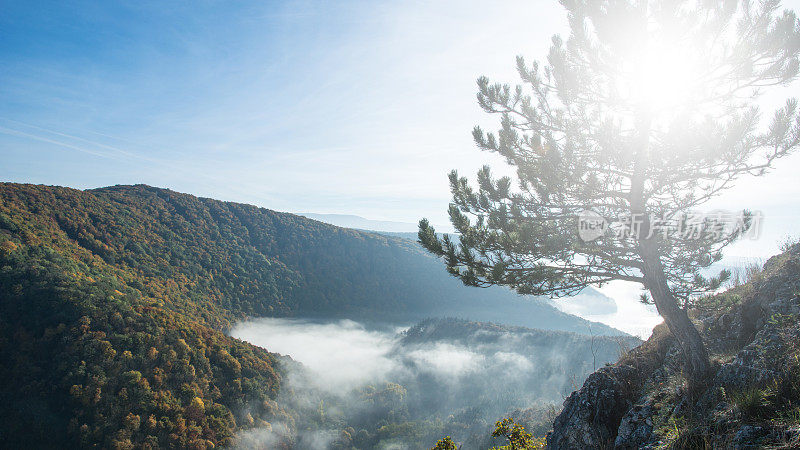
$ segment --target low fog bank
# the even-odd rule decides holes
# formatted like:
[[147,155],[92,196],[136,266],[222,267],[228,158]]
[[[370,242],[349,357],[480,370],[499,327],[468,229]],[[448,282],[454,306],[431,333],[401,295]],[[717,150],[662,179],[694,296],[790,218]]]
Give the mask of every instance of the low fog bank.
[[369,329],[363,324],[348,320],[328,322],[296,319],[263,318],[237,324],[231,331],[232,336],[267,349],[272,352],[290,356],[294,360],[301,363],[313,378],[318,387],[333,392],[339,392],[371,382],[382,381],[395,367],[395,362],[388,355],[397,342],[397,335],[405,328],[374,326]]
[[483,440],[494,421],[515,411],[517,416],[540,417],[550,412],[596,368],[617,359],[621,353],[638,342],[632,338],[593,337],[564,332],[544,331],[451,319],[426,320],[408,329],[359,323],[348,320],[325,322],[296,319],[263,318],[240,323],[231,332],[232,336],[290,357],[284,364],[287,370],[278,402],[295,413],[294,424],[273,424],[269,427],[248,431],[239,436],[243,448],[273,445],[277,442],[290,442],[297,448],[428,448],[446,433],[466,443],[465,448],[484,448]]

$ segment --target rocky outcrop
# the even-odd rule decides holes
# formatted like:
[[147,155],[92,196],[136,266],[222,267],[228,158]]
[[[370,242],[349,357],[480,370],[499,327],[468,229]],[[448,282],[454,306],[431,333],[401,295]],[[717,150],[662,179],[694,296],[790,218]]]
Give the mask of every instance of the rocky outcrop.
[[[630,411],[642,388],[642,384],[663,364],[668,351],[673,347],[674,341],[662,326],[656,329],[652,338],[640,347],[632,351],[614,366],[606,366],[589,376],[581,389],[572,393],[565,401],[562,413],[556,418],[552,431],[547,435],[548,448],[561,449],[588,448],[613,448],[623,417]],[[629,419],[630,426],[636,424]]]
[[[702,301],[693,317],[715,361],[714,373],[704,387],[688,389],[682,376],[682,354],[663,326],[657,328],[651,338],[613,366],[607,366],[589,376],[582,388],[568,397],[547,438],[548,448],[559,449],[634,449],[663,447],[690,448],[701,446],[716,448],[756,448],[767,444],[800,449],[800,418],[796,417],[800,409],[800,245],[796,245],[784,254],[769,260],[762,274],[748,284]],[[765,412],[762,403],[771,402]],[[784,408],[783,416],[774,408]]]
[[645,447],[653,444],[654,420],[653,422],[654,408],[650,405],[634,405],[623,417],[617,430],[617,435],[614,444],[614,448],[629,449],[636,449]]
[[563,410],[554,423],[554,432],[548,436],[548,445],[553,448],[582,448],[605,447],[614,441],[621,418],[631,406],[630,393],[632,389],[631,380],[635,378],[635,368],[628,366],[605,367],[590,375],[581,389],[572,393],[565,402]]

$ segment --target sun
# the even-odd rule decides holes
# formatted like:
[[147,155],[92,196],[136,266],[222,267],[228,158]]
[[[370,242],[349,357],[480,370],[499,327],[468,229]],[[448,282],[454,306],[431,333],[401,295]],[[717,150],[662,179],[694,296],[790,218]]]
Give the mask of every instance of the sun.
[[639,42],[631,43],[620,56],[617,84],[619,90],[626,102],[638,109],[643,108],[655,113],[678,111],[682,106],[692,105],[702,85],[703,78],[702,74],[703,66],[701,55],[697,47],[689,40],[674,36],[661,30],[650,30],[646,37]]
[[695,87],[698,83],[700,74],[691,50],[678,48],[674,45],[658,45],[649,45],[634,65],[631,72],[631,97],[634,102],[644,104],[652,110],[660,110],[677,108],[691,100]]

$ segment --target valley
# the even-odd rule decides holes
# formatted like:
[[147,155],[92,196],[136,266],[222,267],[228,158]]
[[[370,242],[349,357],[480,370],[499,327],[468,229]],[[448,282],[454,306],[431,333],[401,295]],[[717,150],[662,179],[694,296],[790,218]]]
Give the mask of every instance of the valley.
[[563,399],[595,369],[615,360],[642,341],[629,337],[592,337],[568,332],[546,331],[453,319],[429,319],[406,328],[383,324],[364,324],[348,320],[322,321],[265,318],[246,321],[233,327],[232,336],[291,357],[285,388],[278,400],[297,412],[295,434],[288,433],[286,426],[271,425],[271,432],[245,432],[240,440],[253,448],[285,440],[300,448],[326,449],[377,448],[429,448],[440,436],[449,435],[463,443],[463,449],[487,448],[501,443],[487,440],[494,422],[500,417],[512,416],[540,435],[546,432]]
[[[0,335],[0,383],[16,388],[0,392],[5,405],[0,436],[11,445],[61,443],[66,445],[126,447],[233,445],[245,434],[286,427],[282,439],[291,444],[311,430],[365,430],[371,443],[394,439],[412,446],[432,445],[444,430],[460,436],[483,436],[494,415],[527,405],[558,401],[591,371],[620,355],[620,331],[561,312],[542,299],[521,297],[504,288],[472,289],[449,276],[437,261],[408,239],[346,229],[287,214],[241,204],[211,200],[148,186],[120,186],[84,191],[58,187],[4,183],[0,185]],[[368,364],[348,359],[359,345],[346,339],[326,360],[336,367],[353,365],[366,378],[327,384],[293,384],[293,380],[314,378],[315,364],[297,348],[243,333],[250,321],[267,320],[267,330],[297,330],[297,323],[330,324],[337,333],[348,326],[371,339],[380,336],[373,358],[387,367],[370,375]],[[380,414],[359,415],[350,400],[363,397],[383,408]],[[499,340],[502,336],[518,336],[517,347],[499,351]],[[439,403],[431,393],[446,393],[460,401]],[[314,413],[321,402],[330,406],[322,420]],[[552,357],[558,347],[571,357]],[[465,384],[449,384],[442,379],[462,380]],[[469,399],[477,395],[485,399],[475,404]]]

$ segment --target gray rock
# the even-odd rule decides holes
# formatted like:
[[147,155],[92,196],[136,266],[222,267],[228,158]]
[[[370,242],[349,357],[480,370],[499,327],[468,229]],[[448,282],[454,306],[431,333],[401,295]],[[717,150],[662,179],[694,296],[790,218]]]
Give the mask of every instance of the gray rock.
[[628,411],[622,419],[616,436],[614,447],[617,449],[638,449],[655,443],[653,432],[653,422],[652,418],[654,411],[650,405],[636,405]]
[[607,449],[614,443],[621,419],[632,405],[631,399],[633,392],[631,381],[637,378],[636,369],[630,366],[605,367],[590,375],[580,390],[574,392],[565,400],[563,410],[555,420],[553,430],[547,435],[547,444],[550,449]]

